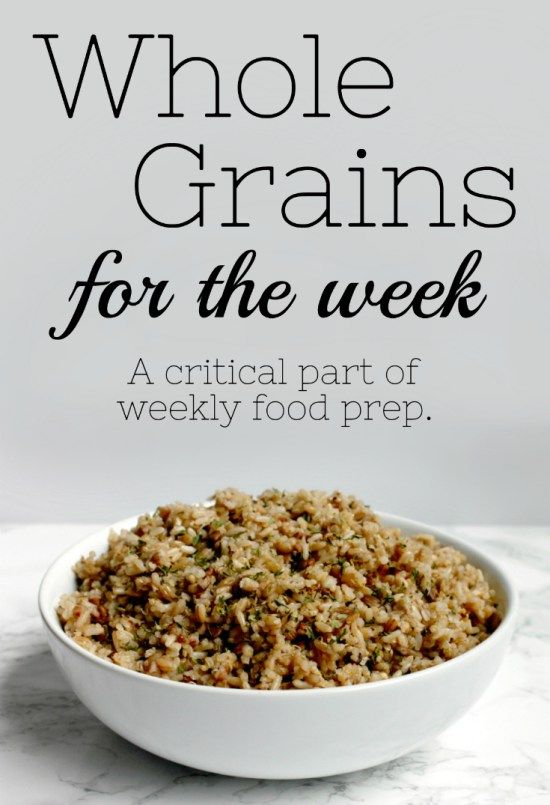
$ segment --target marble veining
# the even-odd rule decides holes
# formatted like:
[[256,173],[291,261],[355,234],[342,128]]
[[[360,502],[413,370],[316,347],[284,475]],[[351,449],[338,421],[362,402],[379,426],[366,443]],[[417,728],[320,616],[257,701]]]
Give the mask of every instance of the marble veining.
[[0,800],[8,805],[51,805],[108,802],[112,805],[138,805],[142,803],[228,803],[258,805],[368,803],[372,805],[425,805],[550,803],[550,528],[518,527],[454,527],[454,532],[487,550],[512,572],[521,594],[520,616],[510,651],[496,679],[473,709],[435,741],[404,757],[374,769],[329,778],[295,781],[266,781],[229,778],[196,771],[158,758],[128,743],[103,726],[75,697],[53,661],[37,614],[36,597],[39,580],[50,562],[65,548],[95,529],[90,525],[19,525],[1,527],[0,538],[2,557],[0,573]]

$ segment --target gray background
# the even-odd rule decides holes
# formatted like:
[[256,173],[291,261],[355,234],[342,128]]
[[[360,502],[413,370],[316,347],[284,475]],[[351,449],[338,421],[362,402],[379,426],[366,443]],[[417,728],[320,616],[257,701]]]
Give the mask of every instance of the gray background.
[[[173,498],[197,500],[228,483],[257,491],[266,486],[338,488],[357,493],[379,509],[439,522],[548,522],[549,449],[547,348],[549,331],[547,96],[549,20],[547,3],[485,3],[368,3],[150,3],[84,4],[33,1],[13,7],[2,49],[3,125],[1,226],[3,230],[1,456],[0,517],[12,520],[110,520],[132,514]],[[124,423],[114,401],[128,397],[127,381],[140,355],[156,376],[167,363],[195,363],[211,357],[263,363],[284,355],[288,362],[353,363],[364,358],[379,365],[423,358],[415,391],[433,419],[406,430],[397,423],[364,423],[346,431],[332,424],[238,422],[224,431],[213,423],[160,422]],[[434,199],[430,180],[412,180],[402,202],[409,229],[294,229],[283,223],[278,210],[286,195],[308,187],[283,175],[296,165],[318,165],[331,176],[334,218],[347,222],[355,216],[357,188],[346,168],[357,165],[356,148],[365,147],[370,216],[379,223],[390,216],[390,184],[380,167],[431,165],[445,178],[448,217],[459,222],[464,198],[462,176],[481,164],[515,169],[517,218],[504,229],[429,229]],[[407,277],[416,285],[435,277],[449,282],[464,254],[474,247],[485,253],[478,273],[489,299],[473,319],[386,320],[372,309],[350,320],[318,320],[314,302],[325,282],[375,279],[381,285]],[[90,33],[98,34],[117,95],[133,49],[128,33],[174,33],[177,58],[203,54],[217,63],[221,74],[222,108],[234,116],[223,121],[203,118],[210,105],[208,70],[196,68],[175,80],[177,103],[187,111],[184,119],[157,118],[167,107],[167,43],[158,39],[144,43],[121,118],[113,120],[96,64],[91,65],[74,120],[66,118],[43,43],[32,39],[32,33],[59,33],[54,51],[71,94]],[[161,229],[141,214],[133,197],[134,170],[145,151],[165,140],[206,145],[206,178],[217,183],[207,202],[206,228]],[[96,255],[109,247],[123,251],[123,266],[102,274],[140,281],[145,274],[169,280],[177,298],[167,314],[154,322],[140,309],[106,322],[89,308],[75,335],[59,343],[48,338],[48,327],[65,323],[72,307],[65,301],[76,280],[85,277]],[[279,320],[199,319],[195,306],[198,284],[217,263],[231,263],[244,248],[257,248],[256,281],[290,280],[299,297],[291,312]],[[270,54],[291,64],[297,83],[296,100],[285,116],[271,120],[252,119],[237,103],[236,78],[245,61]],[[373,99],[386,98],[392,110],[376,120],[354,119],[340,107],[335,88],[340,69],[348,60],[361,55],[380,57],[392,69],[396,88]],[[245,169],[264,164],[276,166],[275,188],[259,175],[243,193],[242,209],[254,223],[249,229],[222,229],[218,223],[229,216],[229,191],[220,166]],[[185,204],[186,169],[161,164],[148,180],[149,198],[167,214]],[[321,103],[333,116],[320,120],[302,118],[311,108],[312,46],[303,33],[318,33],[321,40]],[[249,98],[260,106],[285,96],[279,73],[267,70],[248,84]],[[176,399],[186,390],[158,385],[142,397]],[[358,389],[358,400],[375,396]],[[393,396],[381,386],[376,395]]]

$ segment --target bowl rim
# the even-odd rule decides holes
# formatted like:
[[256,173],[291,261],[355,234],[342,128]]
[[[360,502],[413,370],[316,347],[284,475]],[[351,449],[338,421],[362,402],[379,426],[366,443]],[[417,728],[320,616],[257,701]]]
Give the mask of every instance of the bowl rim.
[[[166,685],[183,692],[193,690],[209,695],[219,695],[251,698],[344,695],[360,691],[387,689],[391,686],[414,684],[415,679],[448,672],[449,668],[458,670],[470,660],[490,651],[496,640],[512,630],[517,617],[519,598],[516,588],[509,575],[499,563],[478,547],[447,531],[420,521],[375,510],[376,514],[384,525],[432,535],[444,543],[461,550],[473,564],[488,572],[498,584],[504,598],[504,612],[501,623],[484,641],[463,653],[439,664],[408,674],[370,682],[324,688],[271,690],[218,687],[185,682],[157,677],[119,666],[84,649],[65,633],[59,621],[56,611],[58,595],[51,606],[47,600],[49,587],[55,574],[60,568],[67,569],[69,557],[76,553],[78,548],[104,536],[106,540],[110,532],[130,528],[137,522],[138,516],[133,516],[95,530],[66,549],[52,562],[42,577],[38,592],[38,607],[44,626],[64,647],[108,672],[128,676],[135,681],[141,680],[145,684]],[[74,563],[71,558],[69,568]]]

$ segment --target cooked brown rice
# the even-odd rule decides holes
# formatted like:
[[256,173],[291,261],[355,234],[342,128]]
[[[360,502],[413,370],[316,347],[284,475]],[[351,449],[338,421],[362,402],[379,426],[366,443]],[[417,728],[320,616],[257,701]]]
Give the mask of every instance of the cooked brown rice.
[[385,528],[369,507],[350,495],[302,491],[291,493],[271,489],[256,497],[228,488],[216,494],[210,507],[176,504],[159,507],[153,515],[142,515],[133,529],[110,534],[107,552],[82,558],[75,567],[78,590],[61,598],[57,613],[67,634],[85,649],[120,666],[167,679],[221,687],[275,689],[323,687],[357,684],[406,674],[432,666],[463,653],[485,639],[499,622],[494,597],[481,571],[469,564],[463,554],[428,535],[403,536],[398,528]]

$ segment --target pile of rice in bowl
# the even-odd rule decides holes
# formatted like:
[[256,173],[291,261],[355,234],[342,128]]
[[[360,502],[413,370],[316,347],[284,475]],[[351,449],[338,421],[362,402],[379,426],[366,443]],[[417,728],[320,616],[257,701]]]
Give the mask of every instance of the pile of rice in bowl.
[[371,509],[356,498],[339,493],[266,491],[257,498],[231,488],[216,493],[210,506],[176,504],[159,507],[153,515],[142,515],[133,529],[110,534],[107,552],[82,558],[75,567],[77,591],[63,596],[57,611],[65,632],[85,649],[120,666],[154,676],[188,683],[235,688],[288,689],[339,686],[387,679],[436,665],[467,651],[485,639],[500,621],[494,595],[480,570],[467,563],[465,555],[427,535],[403,536],[398,528],[385,528]]

